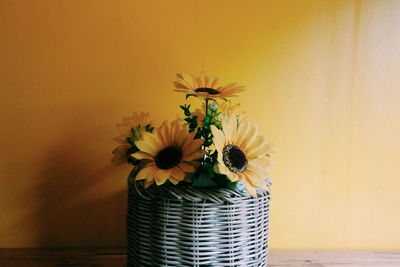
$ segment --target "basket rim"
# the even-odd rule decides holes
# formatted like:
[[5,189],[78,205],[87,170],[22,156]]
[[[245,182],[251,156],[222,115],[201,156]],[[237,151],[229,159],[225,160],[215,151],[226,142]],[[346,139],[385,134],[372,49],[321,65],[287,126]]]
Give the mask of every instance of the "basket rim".
[[135,181],[133,177],[129,177],[128,180],[128,190],[136,197],[137,197],[149,200],[160,200],[197,202],[222,203],[227,202],[232,203],[236,203],[247,199],[270,198],[270,183],[267,181],[267,191],[257,187],[256,189],[257,197],[252,197],[246,190],[242,191],[241,190],[218,187],[194,187],[188,184],[168,185],[157,186],[153,185],[146,189],[143,187],[143,181]]

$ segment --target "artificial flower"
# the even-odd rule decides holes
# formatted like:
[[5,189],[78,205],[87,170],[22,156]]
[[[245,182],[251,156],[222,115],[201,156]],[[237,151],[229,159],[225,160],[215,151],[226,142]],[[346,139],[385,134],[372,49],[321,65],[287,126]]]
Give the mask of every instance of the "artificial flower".
[[243,86],[232,83],[222,86],[217,85],[218,79],[216,78],[211,79],[202,71],[199,76],[189,76],[186,74],[177,74],[178,80],[174,81],[175,91],[187,93],[185,94],[189,95],[193,95],[197,97],[206,98],[224,98],[236,96],[236,94],[241,92],[245,90]]
[[112,151],[113,156],[111,160],[113,164],[117,164],[127,163],[128,155],[127,151],[131,146],[128,140],[130,138],[132,142],[139,139],[142,133],[148,125],[152,125],[153,123],[149,118],[149,113],[143,113],[145,112],[137,113],[136,112],[130,117],[123,117],[123,123],[117,124],[120,134],[120,136],[115,137],[114,140],[120,144]]
[[196,160],[202,158],[204,153],[201,149],[203,139],[194,139],[195,132],[189,133],[186,125],[182,125],[181,121],[175,120],[170,123],[165,121],[162,125],[151,133],[143,133],[141,139],[134,142],[140,151],[132,154],[132,157],[147,162],[141,170],[136,174],[136,180],[144,180],[145,189],[155,182],[158,185],[163,185],[168,179],[171,183],[176,184],[185,179],[186,173],[191,173],[195,171]]
[[267,186],[264,180],[268,175],[266,169],[271,164],[267,156],[270,150],[270,146],[263,136],[258,135],[256,126],[244,119],[242,119],[239,123],[235,116],[231,116],[222,120],[222,130],[220,130],[213,125],[211,127],[215,147],[218,153],[217,166],[219,173],[226,175],[230,181],[241,181],[245,182],[246,189],[253,197],[257,196],[255,187],[259,187],[267,191]]

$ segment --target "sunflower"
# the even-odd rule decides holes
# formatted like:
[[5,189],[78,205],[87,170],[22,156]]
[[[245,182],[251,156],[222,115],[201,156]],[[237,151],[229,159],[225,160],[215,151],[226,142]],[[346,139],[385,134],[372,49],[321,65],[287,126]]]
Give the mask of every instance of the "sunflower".
[[222,130],[217,129],[215,126],[211,126],[215,147],[218,153],[218,160],[217,167],[220,173],[226,175],[230,181],[244,181],[247,190],[253,197],[257,196],[255,187],[260,187],[266,191],[267,187],[264,181],[268,174],[265,169],[270,165],[269,157],[270,147],[266,142],[265,138],[257,134],[257,127],[244,119],[238,123],[236,116],[231,116],[226,120],[222,120]]
[[134,143],[141,150],[131,155],[137,159],[147,161],[146,165],[137,173],[136,180],[145,180],[144,185],[145,189],[155,182],[158,185],[164,184],[168,179],[171,183],[176,184],[185,179],[186,173],[190,173],[195,171],[196,160],[202,157],[204,153],[200,148],[203,142],[201,139],[194,139],[195,132],[189,133],[186,125],[182,125],[178,119],[169,123],[165,121],[162,125],[151,133],[143,133],[142,138]]
[[154,123],[149,119],[149,113],[143,113],[145,112],[137,113],[136,112],[130,117],[124,117],[123,122],[117,125],[120,132],[120,136],[115,137],[114,140],[120,144],[112,151],[113,156],[111,162],[118,165],[118,164],[127,163],[128,155],[127,151],[131,146],[129,142],[128,143],[128,138],[132,138],[132,141],[138,140],[143,130],[144,131],[146,126]]
[[206,98],[223,98],[236,96],[236,94],[241,92],[245,90],[243,86],[232,83],[222,86],[217,86],[218,79],[216,78],[211,79],[202,71],[199,76],[189,76],[186,74],[177,74],[178,80],[174,81],[175,91],[182,92],[187,94],[191,94],[197,97]]

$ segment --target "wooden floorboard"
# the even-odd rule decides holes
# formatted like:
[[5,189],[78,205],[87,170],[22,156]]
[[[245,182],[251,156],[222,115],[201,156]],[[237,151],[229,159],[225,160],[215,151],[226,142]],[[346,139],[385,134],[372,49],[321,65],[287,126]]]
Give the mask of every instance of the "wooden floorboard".
[[[59,266],[109,266],[114,267],[125,266],[126,260],[125,249],[0,249],[0,267],[36,267]],[[374,266],[379,267],[400,267],[400,251],[342,251],[320,250],[271,250],[269,260],[269,267],[370,267]]]
[[126,258],[125,249],[0,249],[0,266],[10,267],[25,266],[29,267],[66,266],[113,266],[111,267],[125,266]]
[[329,250],[273,250],[270,257],[269,264],[270,267],[342,267],[351,267],[355,266],[360,267],[400,267],[400,251],[351,251]]

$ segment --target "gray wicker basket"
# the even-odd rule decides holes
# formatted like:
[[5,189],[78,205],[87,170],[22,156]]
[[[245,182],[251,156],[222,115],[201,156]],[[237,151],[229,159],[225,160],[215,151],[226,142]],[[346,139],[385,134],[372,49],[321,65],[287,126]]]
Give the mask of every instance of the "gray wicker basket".
[[252,198],[247,193],[221,188],[195,188],[188,186],[168,186],[154,187],[144,190],[140,183],[130,182],[128,193],[127,231],[128,237],[128,266],[221,266],[266,266],[268,254],[269,202],[269,193],[257,188],[258,198]]

